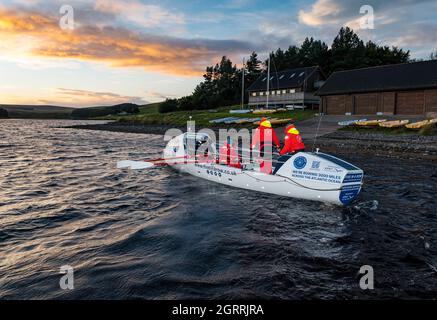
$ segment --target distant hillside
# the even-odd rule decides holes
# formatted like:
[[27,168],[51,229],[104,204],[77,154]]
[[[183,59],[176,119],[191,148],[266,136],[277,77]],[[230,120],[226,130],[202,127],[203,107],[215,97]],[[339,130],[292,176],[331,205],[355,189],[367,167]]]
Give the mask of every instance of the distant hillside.
[[103,117],[111,115],[122,115],[135,114],[140,112],[139,106],[132,103],[125,103],[109,106],[100,106],[80,108],[65,107],[48,105],[20,105],[0,104],[0,109],[6,110],[5,114],[10,118],[41,119],[83,119]]
[[8,118],[8,113],[6,109],[2,108],[0,108],[0,118]]
[[98,117],[102,117],[112,115],[120,115],[135,114],[140,112],[138,104],[128,103],[122,103],[124,104],[119,104],[111,106],[102,106],[83,108],[74,109],[71,113],[71,117],[75,119],[94,118]]
[[19,118],[42,119],[68,119],[73,109],[74,108],[56,106],[46,105],[16,105],[0,104],[0,108],[2,108],[6,110],[8,114],[9,118]]

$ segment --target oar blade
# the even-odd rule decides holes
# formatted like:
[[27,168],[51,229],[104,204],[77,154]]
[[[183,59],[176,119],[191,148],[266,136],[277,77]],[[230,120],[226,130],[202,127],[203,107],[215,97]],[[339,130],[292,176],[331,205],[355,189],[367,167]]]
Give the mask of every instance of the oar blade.
[[154,164],[150,162],[138,161],[127,160],[117,161],[117,168],[120,169],[129,168],[133,170],[137,170],[146,169],[154,166]]

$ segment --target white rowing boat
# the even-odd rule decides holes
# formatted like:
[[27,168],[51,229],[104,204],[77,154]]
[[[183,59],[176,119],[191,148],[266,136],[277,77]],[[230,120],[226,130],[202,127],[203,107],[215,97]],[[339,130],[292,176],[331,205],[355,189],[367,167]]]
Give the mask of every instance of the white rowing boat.
[[[253,163],[243,164],[241,169],[217,163],[213,161],[200,161],[196,158],[189,158],[187,148],[187,141],[192,138],[199,142],[204,142],[208,137],[204,134],[190,134],[185,133],[170,140],[164,151],[164,157],[160,163],[129,161],[119,162],[118,167],[122,168],[129,167],[135,169],[149,168],[157,164],[162,165],[163,162],[182,172],[211,181],[238,188],[290,197],[324,202],[347,206],[360,193],[363,177],[363,171],[357,167],[347,162],[329,154],[318,152],[314,153],[308,152],[300,152],[294,155],[285,155],[274,161],[273,175],[260,172]],[[212,153],[216,154],[214,149],[210,146]]]

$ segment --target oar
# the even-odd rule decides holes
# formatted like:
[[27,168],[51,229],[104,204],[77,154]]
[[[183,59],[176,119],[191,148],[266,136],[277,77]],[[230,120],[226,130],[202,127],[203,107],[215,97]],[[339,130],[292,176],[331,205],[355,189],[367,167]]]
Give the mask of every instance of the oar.
[[[133,170],[138,170],[151,168],[157,166],[164,166],[168,165],[173,163],[166,162],[163,162],[162,160],[175,160],[181,158],[185,158],[185,156],[181,156],[183,157],[177,157],[162,159],[157,159],[145,161],[121,160],[123,161],[117,161],[117,167],[118,169],[129,168]],[[179,164],[197,163],[197,160],[192,160],[190,161],[178,162],[174,162],[173,164]],[[160,162],[158,161],[160,160],[162,161]]]
[[117,168],[121,169],[124,168],[129,168],[135,170],[146,169],[155,166],[155,164],[150,162],[142,161],[123,160],[117,162]]

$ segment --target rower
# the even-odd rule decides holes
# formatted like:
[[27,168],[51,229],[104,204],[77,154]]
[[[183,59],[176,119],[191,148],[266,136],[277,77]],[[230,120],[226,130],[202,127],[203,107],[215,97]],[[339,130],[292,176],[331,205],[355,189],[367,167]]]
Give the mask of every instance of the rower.
[[303,142],[299,132],[295,126],[294,124],[290,124],[290,125],[286,127],[285,132],[284,142],[284,146],[280,152],[280,155],[283,155],[287,153],[291,153],[293,154],[305,150],[305,146]]
[[237,168],[241,168],[241,166],[240,159],[238,153],[238,145],[236,141],[234,142],[232,138],[228,136],[226,141],[224,145],[220,148],[219,155],[219,163],[223,165],[227,165],[231,167]]
[[[272,147],[275,146],[278,150],[280,147],[280,143],[275,131],[272,127],[271,122],[265,118],[262,118],[260,122],[259,126],[255,131],[252,137],[252,149],[258,149],[260,157],[264,157],[264,150],[266,149],[272,151]],[[272,174],[272,155],[270,155],[269,160],[260,160],[260,171],[267,174]]]

